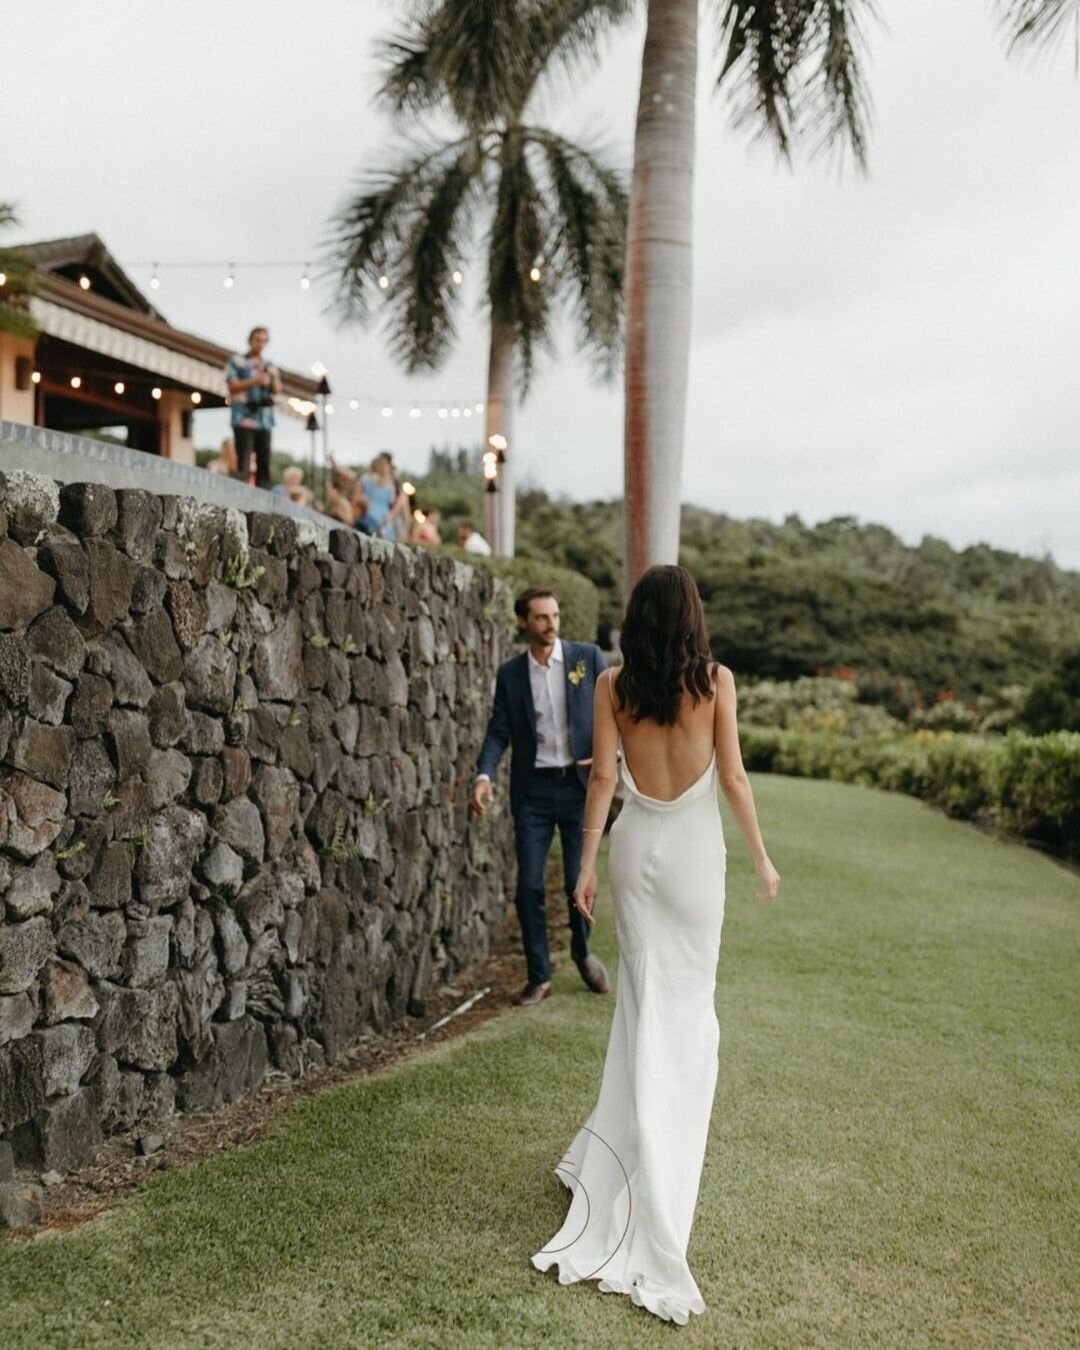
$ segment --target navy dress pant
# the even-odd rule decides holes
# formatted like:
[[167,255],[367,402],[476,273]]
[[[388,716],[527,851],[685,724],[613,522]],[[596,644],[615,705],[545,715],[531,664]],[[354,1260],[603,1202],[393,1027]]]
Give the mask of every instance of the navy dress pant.
[[551,973],[546,927],[544,873],[556,826],[559,830],[563,853],[565,893],[568,899],[572,957],[579,962],[588,955],[588,922],[575,907],[573,901],[582,855],[586,790],[576,772],[563,776],[530,773],[528,789],[515,817],[515,836],[518,870],[515,904],[521,927],[529,984],[549,982]]

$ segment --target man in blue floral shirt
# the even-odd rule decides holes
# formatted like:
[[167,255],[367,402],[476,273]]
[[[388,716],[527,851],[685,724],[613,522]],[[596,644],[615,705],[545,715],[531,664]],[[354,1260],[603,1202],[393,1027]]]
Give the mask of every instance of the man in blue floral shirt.
[[[246,480],[266,489],[270,487],[271,436],[274,423],[274,397],[282,392],[279,372],[262,356],[270,335],[265,327],[259,326],[251,330],[247,354],[233,354],[224,370],[229,393],[233,433],[241,471]],[[253,476],[251,470],[252,455],[255,461]]]

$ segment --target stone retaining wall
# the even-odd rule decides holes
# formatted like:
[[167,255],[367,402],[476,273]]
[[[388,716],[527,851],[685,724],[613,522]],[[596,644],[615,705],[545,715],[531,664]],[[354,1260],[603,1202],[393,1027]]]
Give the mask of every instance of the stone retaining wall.
[[16,1161],[64,1171],[91,1159],[106,1134],[183,1109],[215,1105],[257,1087],[270,1064],[291,1075],[341,1054],[352,1039],[421,1007],[426,990],[484,956],[505,916],[513,843],[504,817],[469,824],[466,793],[484,729],[495,666],[511,652],[503,589],[489,575],[420,550],[376,543],[345,529],[330,532],[328,553],[303,520],[205,506],[190,499],[15,474],[0,477],[0,1153],[9,1142]]

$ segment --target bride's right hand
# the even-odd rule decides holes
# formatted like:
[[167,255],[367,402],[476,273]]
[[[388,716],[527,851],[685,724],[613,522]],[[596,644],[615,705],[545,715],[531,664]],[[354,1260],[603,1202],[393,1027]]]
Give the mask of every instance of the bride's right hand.
[[755,898],[759,900],[768,900],[774,898],[778,891],[781,877],[767,856],[755,864],[755,871],[764,886],[764,890],[755,893]]

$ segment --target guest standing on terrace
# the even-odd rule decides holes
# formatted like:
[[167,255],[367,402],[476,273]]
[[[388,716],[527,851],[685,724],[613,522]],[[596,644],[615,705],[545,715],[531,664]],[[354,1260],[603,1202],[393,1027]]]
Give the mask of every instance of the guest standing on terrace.
[[269,340],[268,328],[259,325],[250,331],[246,355],[238,353],[229,358],[225,373],[230,399],[232,429],[243,476],[251,482],[251,456],[255,457],[254,485],[268,490],[271,485],[270,470],[272,429],[274,425],[274,398],[282,392],[279,372],[262,355]]

